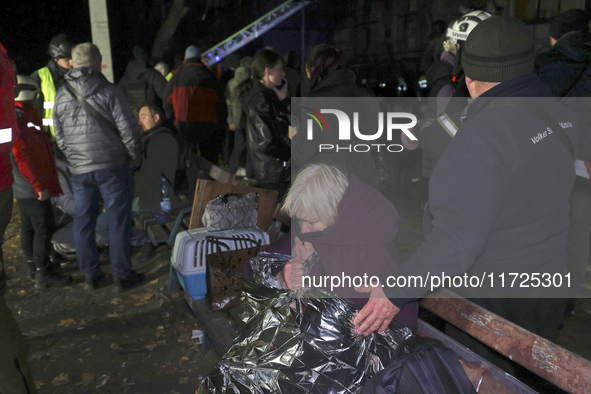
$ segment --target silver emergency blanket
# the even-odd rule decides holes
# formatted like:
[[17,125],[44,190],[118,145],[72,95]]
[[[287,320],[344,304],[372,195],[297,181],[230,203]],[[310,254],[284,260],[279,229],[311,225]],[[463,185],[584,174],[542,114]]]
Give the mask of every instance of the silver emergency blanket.
[[[225,354],[215,370],[201,382],[197,390],[199,394],[214,393],[359,393],[368,379],[387,365],[394,351],[401,342],[412,335],[409,329],[394,321],[388,333],[371,335],[366,337],[355,334],[351,321],[359,310],[359,306],[322,289],[307,289],[299,293],[289,290],[280,290],[245,282],[245,289],[241,298],[242,318],[245,323],[229,351]],[[273,259],[279,256],[264,256]]]

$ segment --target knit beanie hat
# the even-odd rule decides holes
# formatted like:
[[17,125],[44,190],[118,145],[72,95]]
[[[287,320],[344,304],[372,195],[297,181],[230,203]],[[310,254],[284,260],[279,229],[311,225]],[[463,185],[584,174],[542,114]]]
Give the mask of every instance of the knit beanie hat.
[[185,52],[185,57],[186,59],[195,58],[200,58],[202,53],[202,52],[199,48],[194,45],[192,45],[188,47]]
[[557,40],[566,34],[573,31],[580,31],[585,33],[589,33],[589,23],[591,20],[591,15],[585,11],[580,9],[572,9],[562,13],[554,18],[551,22],[549,32],[551,37]]
[[508,16],[495,16],[481,22],[472,30],[465,43],[462,53],[462,64],[465,75],[471,79],[483,82],[504,82],[534,71],[534,37],[531,31],[523,22]]

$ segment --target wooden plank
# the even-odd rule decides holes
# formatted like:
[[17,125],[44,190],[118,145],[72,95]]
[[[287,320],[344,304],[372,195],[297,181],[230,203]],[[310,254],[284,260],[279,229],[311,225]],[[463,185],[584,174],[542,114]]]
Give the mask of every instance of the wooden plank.
[[474,353],[451,338],[418,318],[416,333],[421,336],[428,337],[440,340],[444,345],[456,353],[467,375],[475,388],[478,388],[478,392],[484,393],[507,394],[535,394],[535,391],[501,369]]
[[230,349],[237,334],[235,329],[231,325],[223,313],[218,311],[214,312],[211,310],[205,298],[200,300],[195,300],[185,293],[185,299],[195,314],[199,319],[218,354],[218,355],[222,356]]
[[441,290],[438,294],[442,298],[424,298],[420,304],[427,309],[483,343],[566,391],[577,394],[591,392],[591,362],[539,336],[534,334],[499,316],[477,305],[446,290]]
[[166,242],[169,236],[169,235],[164,229],[161,224],[154,224],[150,226],[147,229],[148,234],[153,243],[157,244],[161,243]]
[[258,222],[257,226],[264,231],[268,230],[272,222],[278,195],[277,191],[256,188],[240,185],[235,185],[200,179],[197,183],[193,207],[190,221],[189,228],[203,227],[202,218],[205,207],[208,202],[219,195],[224,195],[230,193],[246,194],[251,192],[255,192],[259,194],[258,207]]

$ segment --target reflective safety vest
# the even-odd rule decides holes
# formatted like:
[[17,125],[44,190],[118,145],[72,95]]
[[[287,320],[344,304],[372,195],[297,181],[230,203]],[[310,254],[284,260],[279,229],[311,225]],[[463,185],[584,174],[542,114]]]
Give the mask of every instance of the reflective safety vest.
[[52,116],[53,112],[54,102],[56,91],[53,79],[50,72],[49,68],[47,66],[37,71],[41,81],[40,87],[42,92],[44,96],[43,111],[43,117],[42,121],[44,128],[50,132],[51,140],[55,140],[55,133],[53,125],[53,118]]
[[165,77],[166,80],[169,81],[170,81],[171,77],[172,79],[173,73],[171,72],[169,72]]

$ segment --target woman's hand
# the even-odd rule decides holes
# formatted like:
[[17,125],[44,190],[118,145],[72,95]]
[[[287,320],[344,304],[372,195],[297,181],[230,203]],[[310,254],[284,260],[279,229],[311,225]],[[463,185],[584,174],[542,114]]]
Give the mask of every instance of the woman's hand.
[[292,248],[292,256],[300,258],[304,261],[312,254],[315,250],[313,246],[310,242],[302,243],[302,241],[296,236],[293,243]]
[[292,290],[298,290],[302,288],[303,266],[304,261],[298,258],[293,258],[286,264],[283,270],[277,277],[280,281],[284,288],[288,288]]
[[288,288],[292,290],[298,290],[303,287],[302,279],[303,275],[303,269],[305,260],[314,252],[314,247],[308,242],[305,244],[300,241],[298,237],[295,237],[292,247],[292,259],[288,261],[283,270],[276,276],[284,288]]
[[367,303],[355,317],[353,322],[356,334],[367,336],[374,332],[383,332],[388,328],[392,320],[401,310],[390,302],[383,291],[382,287],[379,284],[375,287],[364,286],[366,287],[356,287],[355,290],[361,293],[370,293],[370,298]]

